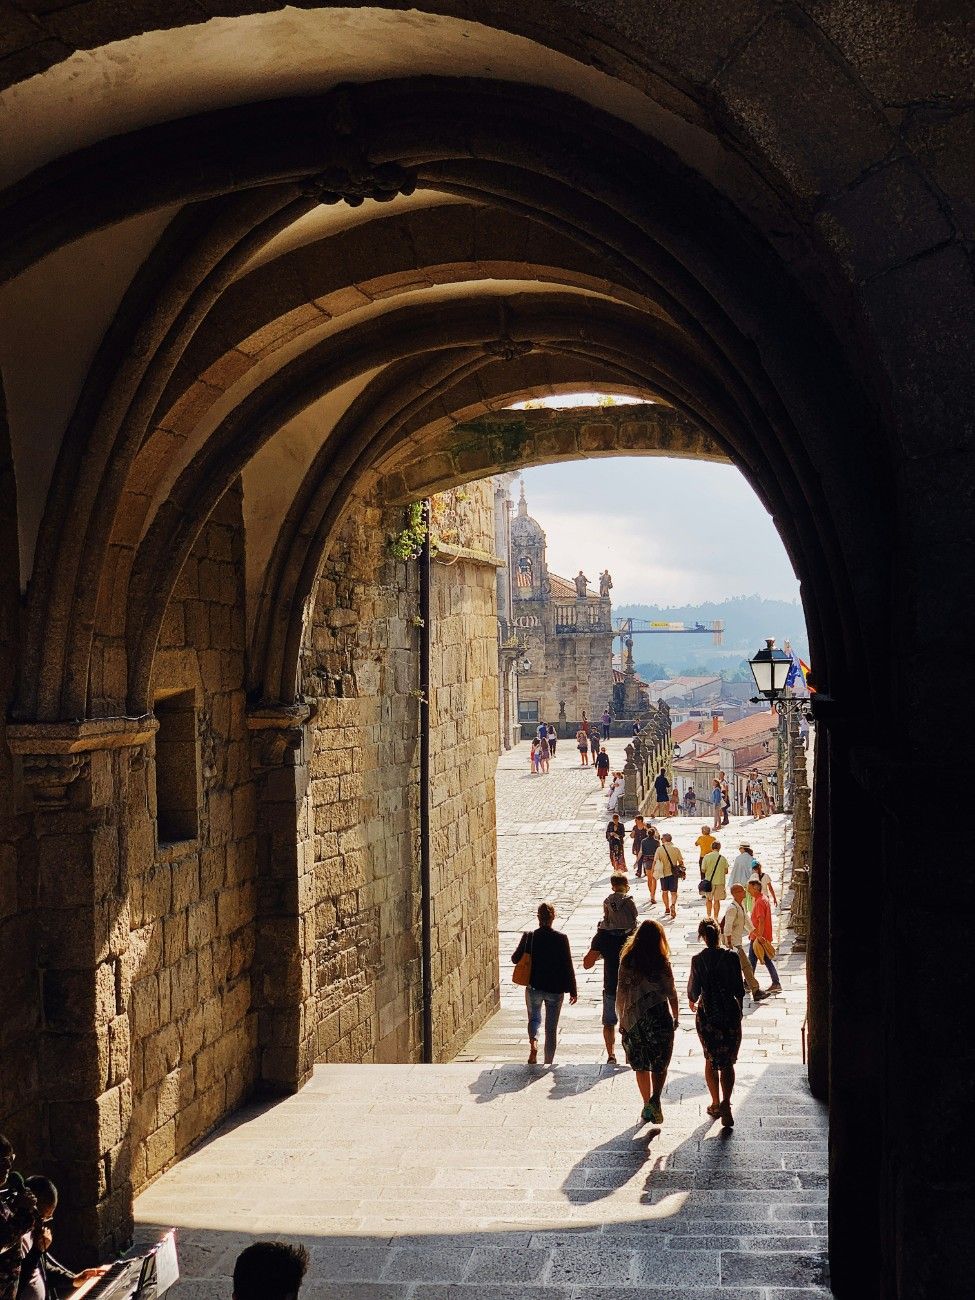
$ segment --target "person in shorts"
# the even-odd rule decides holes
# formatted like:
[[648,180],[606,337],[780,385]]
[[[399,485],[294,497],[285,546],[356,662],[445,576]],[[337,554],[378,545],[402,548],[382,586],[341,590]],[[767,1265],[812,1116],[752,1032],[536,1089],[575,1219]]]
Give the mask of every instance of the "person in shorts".
[[654,858],[653,873],[659,881],[662,894],[662,900],[666,915],[675,918],[677,901],[678,883],[684,869],[682,853],[672,841],[672,835],[664,832]]
[[583,969],[590,970],[598,960],[603,959],[602,1029],[608,1064],[616,1065],[616,1028],[618,1021],[616,1002],[620,954],[628,936],[620,931],[599,928],[594,935],[589,950],[583,958]]

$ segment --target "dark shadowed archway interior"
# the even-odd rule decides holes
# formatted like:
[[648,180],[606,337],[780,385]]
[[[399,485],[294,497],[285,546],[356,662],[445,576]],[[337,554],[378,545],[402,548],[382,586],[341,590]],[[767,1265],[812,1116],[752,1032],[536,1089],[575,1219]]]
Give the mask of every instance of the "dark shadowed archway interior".
[[[505,469],[620,451],[732,460],[771,514],[800,581],[819,693],[810,962],[814,1088],[831,1104],[830,1258],[837,1296],[962,1294],[961,1217],[973,1191],[952,1127],[969,1084],[951,951],[937,1007],[904,962],[917,943],[897,898],[908,888],[903,800],[944,698],[938,665],[965,648],[957,605],[930,575],[968,576],[972,485],[971,273],[970,40],[964,5],[942,4],[936,20],[875,5],[553,3],[542,13],[498,3],[288,7],[244,2],[159,13],[158,6],[0,4],[6,40],[0,79],[0,366],[4,396],[0,467],[0,684],[5,701],[0,773],[4,1017],[0,1053],[2,1123],[77,1209],[73,1241],[106,1248],[127,1236],[133,1194],[255,1091],[293,1091],[337,1041],[348,1059],[416,1059],[416,574],[383,548],[407,502]],[[575,390],[629,393],[652,402],[653,419],[573,437],[540,421],[515,435],[499,411],[521,397]],[[866,927],[836,882],[881,855],[890,882]],[[446,872],[490,825],[457,827],[446,813],[436,851]],[[489,1006],[491,988],[470,987],[442,1052]],[[458,692],[485,667],[470,649],[445,668]],[[373,1021],[362,971],[382,971],[385,1016]],[[435,957],[453,977],[464,955],[445,949]],[[904,1124],[904,1097],[925,1098]]]

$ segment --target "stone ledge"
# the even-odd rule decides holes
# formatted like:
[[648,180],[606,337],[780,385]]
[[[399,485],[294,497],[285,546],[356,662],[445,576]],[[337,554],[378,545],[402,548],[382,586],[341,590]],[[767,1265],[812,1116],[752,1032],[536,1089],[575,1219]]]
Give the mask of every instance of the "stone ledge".
[[8,724],[6,731],[6,740],[11,753],[19,755],[48,754],[71,754],[137,746],[147,743],[158,729],[158,722],[151,713],[137,718],[109,718],[67,722],[44,723],[34,722]]
[[445,555],[472,563],[499,569],[505,567],[505,560],[489,552],[464,547],[436,540],[436,553],[431,557],[436,561],[441,555]]

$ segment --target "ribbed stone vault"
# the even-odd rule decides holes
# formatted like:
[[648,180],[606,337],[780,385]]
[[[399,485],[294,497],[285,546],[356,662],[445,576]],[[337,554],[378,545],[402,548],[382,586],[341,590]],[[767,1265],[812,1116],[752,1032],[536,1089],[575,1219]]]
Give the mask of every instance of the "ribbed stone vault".
[[[53,814],[25,811],[23,773],[93,791],[139,779],[118,736],[150,744],[154,698],[179,686],[166,639],[185,614],[187,562],[205,546],[212,584],[243,572],[247,609],[226,609],[251,705],[301,735],[300,661],[312,638],[312,597],[344,537],[412,497],[499,469],[620,452],[727,460],[739,468],[773,518],[800,581],[821,708],[809,981],[811,1078],[819,1096],[831,1091],[831,1257],[838,1296],[958,1294],[964,1249],[927,1250],[972,1192],[951,1124],[967,1083],[951,1001],[933,1010],[902,956],[915,945],[894,902],[911,888],[895,864],[874,926],[859,927],[829,886],[852,863],[901,863],[907,831],[904,792],[944,710],[942,665],[968,653],[961,595],[971,589],[973,499],[972,42],[970,6],[699,0],[432,0],[426,8],[209,0],[174,6],[0,0],[0,382],[0,687],[18,756],[0,744],[0,835],[9,927],[42,897]],[[62,1069],[71,1023],[46,1025],[33,983],[8,1041],[50,1053],[30,1071],[39,1106],[74,1105],[72,1087],[132,1089],[123,1058],[88,1036],[84,1071]],[[101,1135],[83,1165],[88,1223],[122,1222],[127,1199],[124,1142]],[[109,881],[115,858],[144,852],[117,796],[72,825]],[[646,402],[640,413],[506,413],[512,401],[574,390],[628,393]],[[99,1004],[91,973],[113,960],[129,923],[124,909],[80,927],[86,962],[73,1008]],[[10,955],[0,985],[22,989],[26,978]],[[38,963],[53,970],[39,921]],[[926,1098],[904,1124],[904,1097]],[[12,929],[0,950],[20,952]]]

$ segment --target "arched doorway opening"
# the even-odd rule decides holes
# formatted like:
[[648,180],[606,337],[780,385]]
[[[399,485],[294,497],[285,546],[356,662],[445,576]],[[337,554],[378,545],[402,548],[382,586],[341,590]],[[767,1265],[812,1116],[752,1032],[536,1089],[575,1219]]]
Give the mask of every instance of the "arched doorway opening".
[[[595,42],[569,6],[552,30],[524,32],[485,5],[482,26],[439,15],[421,19],[435,39],[417,68],[415,39],[380,48],[376,30],[406,18],[370,9],[322,83],[321,43],[342,20],[328,11],[225,19],[139,34],[141,15],[101,20],[88,53],[64,56],[76,37],[65,30],[33,53],[2,105],[18,123],[4,198],[4,378],[18,486],[18,543],[26,600],[9,739],[35,789],[118,812],[142,768],[119,757],[145,746],[155,700],[193,694],[183,652],[206,636],[209,671],[234,677],[206,727],[222,744],[200,754],[199,779],[209,790],[226,744],[258,750],[256,787],[212,796],[217,838],[195,864],[198,895],[153,861],[159,918],[197,905],[241,940],[223,956],[233,986],[244,978],[255,927],[254,880],[227,879],[228,844],[254,843],[254,805],[267,808],[268,846],[296,842],[302,764],[280,759],[300,754],[307,722],[297,688],[313,590],[341,527],[369,528],[384,476],[404,475],[404,490],[448,485],[548,452],[465,447],[449,429],[497,400],[566,383],[607,384],[660,399],[734,459],[775,518],[800,579],[823,697],[842,702],[819,754],[823,814],[815,850],[830,864],[834,845],[874,847],[858,823],[856,790],[889,786],[897,745],[857,743],[891,692],[872,647],[902,636],[919,653],[895,611],[910,584],[889,583],[891,566],[923,532],[898,533],[888,505],[915,436],[936,438],[951,363],[926,364],[925,340],[962,316],[950,173],[939,161],[954,118],[909,124],[910,147],[876,106],[875,76],[838,28],[827,33],[798,14],[713,16],[729,45],[718,53],[689,6],[678,39],[651,50],[622,13],[605,16],[611,39]],[[913,1158],[926,1148],[895,1121],[888,1033],[856,971],[891,968],[882,925],[866,936],[835,906],[828,969],[845,999],[832,1005],[833,1247],[838,1287],[890,1295],[907,1286],[883,1249],[928,1187]],[[78,880],[78,933],[103,935],[79,963],[77,1021],[46,1025],[38,1102],[89,1107],[116,1089],[120,1119],[86,1145],[78,1191],[92,1237],[125,1217],[127,1175],[117,1149],[129,1079],[122,1049],[103,1078],[101,1044],[124,1032],[132,927],[125,873],[151,852],[149,802],[107,849],[89,826],[81,857],[127,864],[104,899]],[[238,1046],[270,1076],[298,1077],[303,990],[301,874],[288,863],[256,892],[289,958],[265,978]],[[315,36],[301,65],[231,68],[238,39],[291,24],[279,51]],[[59,111],[82,64],[97,82],[111,62],[159,73],[154,84],[103,80],[83,121]],[[248,1082],[231,1060],[206,1102],[175,1096],[187,1132],[202,1132]],[[62,1071],[66,1031],[83,1037],[97,1071]],[[817,146],[820,122],[840,116],[850,129],[841,148]],[[912,196],[913,222],[894,222],[883,186]],[[89,1013],[101,984],[118,994],[93,1031]],[[33,345],[52,318],[60,323],[59,348]],[[176,1125],[157,1084],[152,1121]],[[237,567],[243,623],[224,566]],[[90,1177],[118,1160],[116,1187]],[[937,50],[941,29],[918,37],[917,50]],[[482,75],[489,49],[509,75]],[[898,407],[890,399],[892,369],[905,378]],[[930,253],[928,290],[910,279]],[[191,978],[176,997],[189,1026]],[[938,298],[936,321],[914,309]],[[876,1087],[891,1097],[877,1123]],[[794,79],[811,90],[797,110]],[[201,65],[228,75],[194,78]]]

